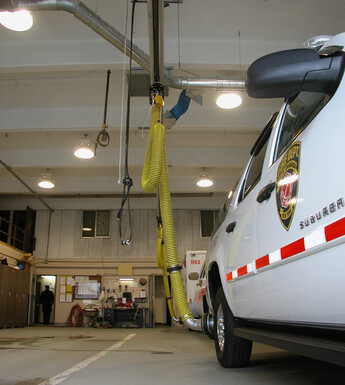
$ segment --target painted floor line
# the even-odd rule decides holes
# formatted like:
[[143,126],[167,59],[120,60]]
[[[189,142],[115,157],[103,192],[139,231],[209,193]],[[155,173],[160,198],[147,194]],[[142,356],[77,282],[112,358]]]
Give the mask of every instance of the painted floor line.
[[117,350],[120,347],[126,342],[132,338],[137,334],[130,334],[120,341],[111,346],[110,347],[83,361],[69,369],[51,378],[40,383],[39,385],[56,385],[60,383],[66,379],[70,375],[79,371],[98,359],[103,357],[111,351]]

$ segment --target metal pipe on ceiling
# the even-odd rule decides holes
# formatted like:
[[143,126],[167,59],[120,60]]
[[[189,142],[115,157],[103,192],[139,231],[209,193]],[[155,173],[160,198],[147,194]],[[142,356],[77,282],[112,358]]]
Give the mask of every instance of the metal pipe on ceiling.
[[[0,4],[0,10],[15,11],[24,9],[29,11],[62,10],[70,13],[89,27],[102,37],[128,56],[130,55],[129,49],[130,43],[125,44],[125,36],[118,31],[101,18],[79,0],[2,0]],[[244,81],[230,77],[214,78],[216,77],[204,78],[197,77],[193,78],[177,77],[171,74],[166,68],[162,67],[162,83],[173,88],[191,90],[205,91],[209,90],[216,91],[245,90],[245,85]],[[132,58],[137,64],[150,73],[151,65],[150,57],[142,50],[133,43],[133,49]]]
[[[44,11],[48,10],[55,11],[66,11],[74,16],[102,37],[128,56],[130,55],[129,43],[125,44],[125,36],[123,35],[101,18],[79,0],[3,0],[0,4],[0,9],[3,10],[14,11],[18,10],[37,11]],[[150,59],[148,55],[137,46],[133,44],[133,60],[148,72],[150,71]]]
[[38,193],[29,187],[17,174],[13,171],[11,167],[9,167],[6,163],[1,160],[0,159],[0,164],[9,172],[21,183],[24,185],[27,190],[29,190],[34,197],[39,200],[48,208],[50,212],[51,212],[55,211],[40,197]]

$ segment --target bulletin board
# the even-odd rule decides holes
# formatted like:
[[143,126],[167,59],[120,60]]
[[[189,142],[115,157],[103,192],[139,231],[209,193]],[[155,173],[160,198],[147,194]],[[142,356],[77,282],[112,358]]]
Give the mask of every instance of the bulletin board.
[[101,293],[101,276],[75,276],[74,279],[75,283],[74,288],[74,299],[98,299]]
[[73,299],[74,284],[75,284],[73,276],[60,276],[59,287],[59,302],[64,302],[71,303]]

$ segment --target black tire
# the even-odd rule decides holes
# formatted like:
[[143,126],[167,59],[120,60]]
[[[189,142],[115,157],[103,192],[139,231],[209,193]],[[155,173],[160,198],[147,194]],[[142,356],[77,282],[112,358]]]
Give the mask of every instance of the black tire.
[[215,347],[218,360],[221,365],[226,368],[236,368],[248,366],[251,354],[252,346],[252,341],[241,338],[234,335],[235,319],[228,305],[222,288],[219,288],[215,298],[214,313],[214,335]]

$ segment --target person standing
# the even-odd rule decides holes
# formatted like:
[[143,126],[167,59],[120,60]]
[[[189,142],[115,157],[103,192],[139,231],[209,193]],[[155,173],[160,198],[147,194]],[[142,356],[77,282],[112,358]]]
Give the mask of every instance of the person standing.
[[50,290],[49,285],[45,285],[45,291],[42,292],[40,296],[40,302],[42,305],[43,316],[45,325],[49,325],[50,316],[52,308],[52,306],[54,303],[54,295],[52,291]]

